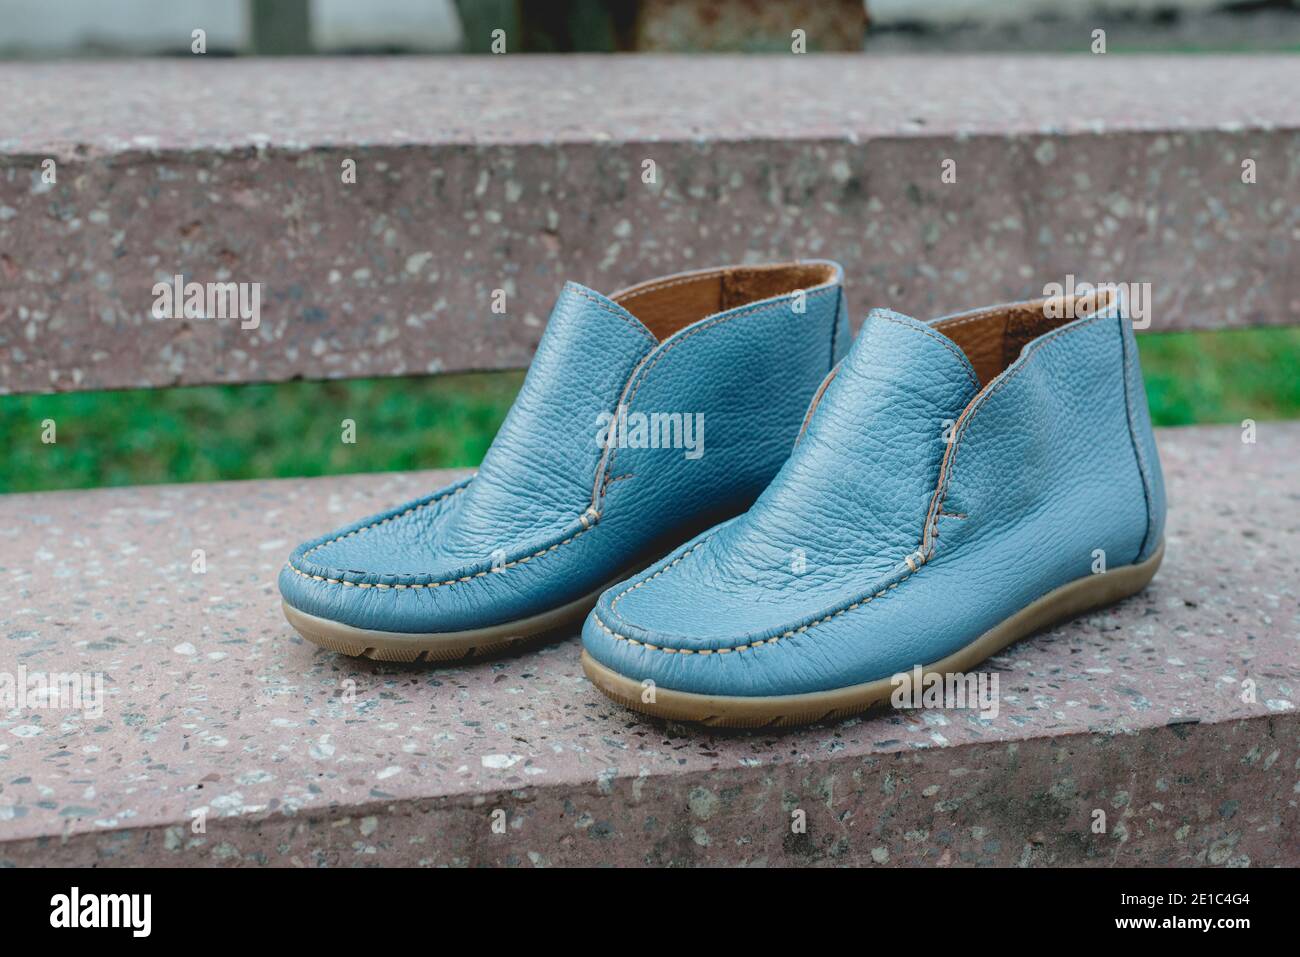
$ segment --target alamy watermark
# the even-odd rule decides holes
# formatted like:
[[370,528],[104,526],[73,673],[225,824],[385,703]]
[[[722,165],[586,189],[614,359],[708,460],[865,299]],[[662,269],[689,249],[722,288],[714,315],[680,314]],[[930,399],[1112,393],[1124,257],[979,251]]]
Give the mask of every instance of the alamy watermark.
[[1143,330],[1151,326],[1151,282],[1107,282],[1094,284],[1084,281],[1076,281],[1074,274],[1067,274],[1064,283],[1050,282],[1043,287],[1043,295],[1048,297],[1043,308],[1045,317],[1051,319],[1073,319],[1104,307],[1117,299],[1121,301],[1134,329]]
[[682,449],[687,460],[698,460],[704,453],[704,413],[630,412],[621,403],[615,413],[601,412],[596,418],[597,432],[596,441],[600,448],[627,448]]
[[92,719],[102,717],[104,708],[104,677],[102,673],[65,673],[29,672],[25,666],[19,666],[16,672],[0,672],[0,711],[13,710],[79,710]]
[[908,673],[898,673],[891,677],[892,694],[890,700],[895,709],[928,709],[951,708],[977,710],[981,718],[994,719],[1000,714],[998,673],[953,673],[925,672],[918,664]]
[[203,283],[195,281],[185,283],[182,274],[172,276],[172,281],[155,283],[151,291],[154,298],[151,314],[157,319],[222,319],[239,318],[241,330],[257,329],[260,324],[261,283],[211,282]]
[[152,895],[147,893],[99,893],[83,893],[74,885],[67,894],[56,894],[50,898],[51,913],[49,921],[52,928],[61,929],[90,928],[94,929],[117,928],[130,930],[134,938],[150,937]]

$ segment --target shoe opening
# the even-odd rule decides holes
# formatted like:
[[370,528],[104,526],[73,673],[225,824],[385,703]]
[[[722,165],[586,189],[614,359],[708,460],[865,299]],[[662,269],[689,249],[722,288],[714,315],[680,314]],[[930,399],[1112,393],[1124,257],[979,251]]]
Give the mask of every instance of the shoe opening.
[[682,329],[707,316],[759,301],[827,284],[838,279],[835,265],[827,263],[786,263],[760,266],[735,266],[649,281],[614,294],[611,299],[633,314],[661,342]]
[[1115,295],[1114,290],[1099,287],[1068,296],[1058,296],[996,306],[943,318],[933,324],[934,329],[941,332],[961,348],[973,367],[983,387],[1015,361],[1028,343],[1046,333],[1111,305]]

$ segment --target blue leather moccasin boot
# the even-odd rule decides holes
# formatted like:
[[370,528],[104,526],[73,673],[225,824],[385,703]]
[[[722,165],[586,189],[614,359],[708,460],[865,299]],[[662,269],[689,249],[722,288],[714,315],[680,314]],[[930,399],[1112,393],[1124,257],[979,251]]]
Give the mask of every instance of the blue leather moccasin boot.
[[563,288],[518,397],[475,476],[297,547],[278,579],[288,620],[307,640],[345,654],[400,661],[453,659],[493,650],[579,623],[603,589],[716,522],[743,512],[774,476],[791,449],[811,397],[849,343],[841,268],[830,262],[812,261],[762,266],[738,266],[680,274],[640,284],[608,298],[573,282]]
[[797,448],[749,512],[705,532],[650,568],[603,593],[584,628],[584,669],[609,697],[637,711],[732,727],[792,724],[853,714],[890,698],[896,674],[964,672],[1005,646],[1048,625],[1134,594],[1151,580],[1163,555],[1164,490],[1131,326],[1117,297],[1098,295],[1003,305],[926,324],[888,311],[871,313],[846,359],[818,392]]

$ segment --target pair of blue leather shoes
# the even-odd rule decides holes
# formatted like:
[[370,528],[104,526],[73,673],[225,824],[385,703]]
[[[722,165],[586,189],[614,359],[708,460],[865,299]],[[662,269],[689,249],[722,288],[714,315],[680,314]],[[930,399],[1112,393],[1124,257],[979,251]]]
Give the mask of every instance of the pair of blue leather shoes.
[[286,616],[303,637],[339,652],[389,660],[452,659],[492,651],[568,628],[585,615],[583,665],[588,677],[609,697],[645,713],[722,725],[790,724],[856,713],[889,698],[901,673],[965,671],[1008,644],[1056,621],[1134,594],[1152,578],[1163,554],[1164,490],[1131,326],[1116,295],[1100,293],[1003,305],[923,323],[887,310],[872,311],[850,349],[842,270],[835,263],[817,261],[696,271],[647,282],[607,297],[570,282],[560,297],[518,398],[476,476],[300,546],[279,577]]

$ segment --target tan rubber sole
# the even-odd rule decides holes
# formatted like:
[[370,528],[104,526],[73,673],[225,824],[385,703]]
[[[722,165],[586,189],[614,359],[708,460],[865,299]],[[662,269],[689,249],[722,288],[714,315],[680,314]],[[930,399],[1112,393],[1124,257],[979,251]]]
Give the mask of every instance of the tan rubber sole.
[[[889,701],[896,687],[892,677],[824,692],[765,697],[719,696],[677,691],[656,685],[652,701],[646,701],[650,690],[598,662],[584,651],[581,659],[586,676],[609,698],[630,709],[653,716],[720,727],[746,727],[789,726],[848,717]],[[1068,583],[1042,597],[948,657],[922,668],[923,675],[963,673],[1006,647],[1038,631],[1091,610],[1112,604],[1142,590],[1153,578],[1164,556],[1163,539],[1151,558],[1139,564],[1113,569]]]
[[396,662],[449,661],[504,653],[538,643],[564,629],[580,623],[609,584],[565,605],[534,616],[494,626],[455,632],[433,633],[397,633],[359,628],[308,614],[282,601],[285,616],[289,623],[304,639],[332,651],[349,656]]

